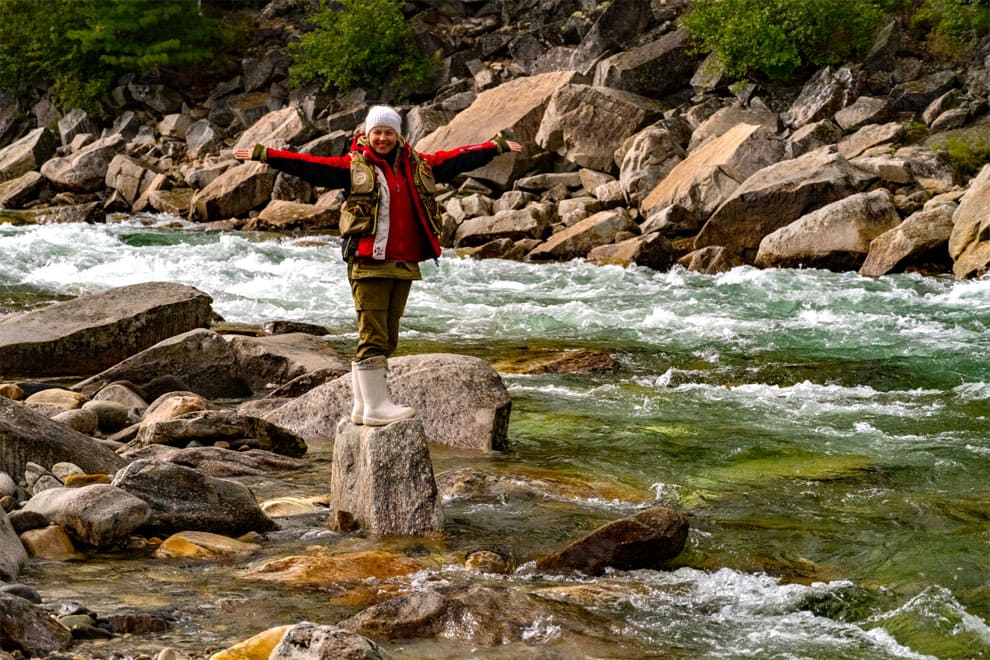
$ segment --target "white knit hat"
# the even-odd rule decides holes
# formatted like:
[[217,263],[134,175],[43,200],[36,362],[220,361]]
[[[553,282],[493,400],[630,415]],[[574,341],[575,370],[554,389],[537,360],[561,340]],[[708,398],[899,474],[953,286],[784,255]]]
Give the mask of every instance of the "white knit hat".
[[397,134],[401,135],[401,118],[396,110],[388,106],[377,105],[370,108],[365,121],[365,132],[368,133],[375,127],[388,127],[393,129]]

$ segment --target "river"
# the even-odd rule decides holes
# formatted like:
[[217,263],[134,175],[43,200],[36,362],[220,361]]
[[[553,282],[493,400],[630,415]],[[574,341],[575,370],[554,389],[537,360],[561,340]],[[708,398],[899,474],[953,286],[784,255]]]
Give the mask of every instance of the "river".
[[[453,565],[417,576],[417,580],[495,581],[523,590],[566,586],[595,594],[587,609],[612,622],[613,642],[577,640],[550,621],[536,622],[525,641],[491,649],[444,639],[384,645],[396,658],[653,657],[682,658],[990,658],[990,281],[898,275],[875,279],[817,270],[758,270],[744,266],[719,275],[598,267],[578,261],[550,265],[445,257],[426,265],[409,301],[399,353],[452,352],[478,356],[496,365],[547,351],[602,349],[619,364],[613,372],[534,376],[502,372],[513,402],[508,451],[492,456],[435,455],[436,472],[466,467],[511,477],[522,485],[516,495],[445,500],[449,529],[440,545],[422,550],[437,555],[472,548],[496,548],[521,564],[603,523],[658,503],[691,513],[689,546],[667,571],[612,572],[603,577],[466,576]],[[347,354],[355,339],[352,306],[336,239],[170,229],[161,216],[99,225],[0,226],[0,315],[114,286],[157,280],[190,284],[213,296],[213,308],[229,322],[251,324],[282,318],[323,324],[334,347]],[[320,590],[293,590],[237,579],[237,566],[158,561],[149,557],[97,556],[83,562],[32,562],[21,577],[51,602],[78,601],[100,613],[132,607],[176,613],[169,633],[81,647],[93,655],[150,653],[169,644],[194,656],[222,649],[272,625],[308,620],[332,624],[356,610],[332,605]],[[381,547],[373,541],[340,538],[314,523],[274,535],[265,557],[313,548]],[[260,496],[321,493],[327,489],[327,456],[314,447],[312,467],[299,474],[274,476],[254,484]]]

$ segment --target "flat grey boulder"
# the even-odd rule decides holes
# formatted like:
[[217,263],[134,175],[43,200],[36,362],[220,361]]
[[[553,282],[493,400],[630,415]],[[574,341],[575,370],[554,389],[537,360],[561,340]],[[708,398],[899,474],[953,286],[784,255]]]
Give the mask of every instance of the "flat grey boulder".
[[112,474],[127,463],[124,459],[92,438],[55,421],[21,403],[0,396],[0,471],[12,475],[22,475],[30,461],[48,468],[57,463],[64,462],[73,463],[89,474]]
[[50,488],[36,494],[25,504],[24,509],[41,514],[48,520],[59,525],[66,530],[72,539],[98,549],[108,549],[126,542],[133,531],[149,519],[151,510],[148,504],[136,497],[108,484],[93,484],[77,488]]
[[[394,402],[414,407],[431,444],[484,451],[501,450],[507,448],[507,433],[511,404],[506,388],[498,373],[482,360],[468,356],[438,353],[398,357],[389,360],[388,386]],[[349,416],[352,404],[351,375],[347,375],[322,385],[262,416],[269,421],[300,434],[305,438],[335,438],[339,418]]]
[[795,267],[824,268],[838,271],[857,270],[863,263],[874,239],[899,225],[901,220],[894,206],[890,192],[882,188],[872,192],[855,194],[820,208],[769,234],[761,241],[754,263],[760,267]]
[[166,338],[209,324],[212,298],[194,287],[168,282],[151,282],[120,287],[84,296],[25,313],[0,318],[0,364],[5,378],[13,376],[89,375],[100,371]]
[[140,529],[153,534],[170,534],[182,531],[204,531],[235,537],[250,531],[266,532],[276,527],[274,522],[264,514],[250,489],[238,482],[206,476],[194,469],[174,464],[142,459],[132,462],[118,473],[111,484],[150,504],[151,515]]

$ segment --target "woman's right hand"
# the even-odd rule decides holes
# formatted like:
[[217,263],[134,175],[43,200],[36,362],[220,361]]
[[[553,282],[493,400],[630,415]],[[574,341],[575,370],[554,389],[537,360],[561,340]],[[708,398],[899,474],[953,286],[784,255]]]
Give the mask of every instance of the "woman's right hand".
[[234,158],[243,161],[251,159],[252,153],[252,149],[243,148],[235,149],[233,153]]

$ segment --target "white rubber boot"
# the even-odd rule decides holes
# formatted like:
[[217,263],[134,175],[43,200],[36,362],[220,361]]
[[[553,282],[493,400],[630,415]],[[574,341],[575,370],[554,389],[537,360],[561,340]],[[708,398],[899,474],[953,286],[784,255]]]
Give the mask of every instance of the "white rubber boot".
[[357,374],[358,368],[356,362],[352,362],[352,381],[353,405],[351,413],[351,421],[355,424],[363,424],[364,406],[363,397],[361,391],[359,378]]
[[370,426],[383,426],[396,421],[415,417],[416,412],[413,408],[394,404],[390,399],[388,392],[386,378],[386,359],[382,357],[372,357],[355,364],[355,373],[358,379],[363,401],[363,424]]

